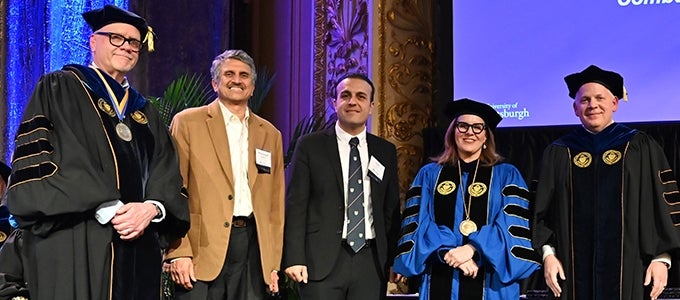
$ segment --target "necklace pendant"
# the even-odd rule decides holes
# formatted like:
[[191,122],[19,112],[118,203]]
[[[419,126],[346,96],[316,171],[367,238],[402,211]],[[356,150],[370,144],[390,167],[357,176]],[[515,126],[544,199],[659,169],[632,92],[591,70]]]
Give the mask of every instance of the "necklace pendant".
[[467,236],[472,233],[477,231],[477,224],[469,219],[465,219],[467,220],[464,220],[460,223],[459,228],[460,232],[465,236]]
[[129,142],[132,140],[132,134],[130,128],[122,122],[119,122],[115,127],[116,132],[119,138],[124,141]]

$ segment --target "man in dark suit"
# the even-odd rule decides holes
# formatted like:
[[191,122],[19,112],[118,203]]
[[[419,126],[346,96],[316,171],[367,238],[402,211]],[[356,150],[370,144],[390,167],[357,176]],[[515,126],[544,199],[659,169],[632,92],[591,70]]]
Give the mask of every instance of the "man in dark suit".
[[284,253],[283,266],[287,275],[300,284],[301,299],[385,299],[387,279],[390,275],[393,256],[399,229],[399,196],[396,148],[390,142],[366,132],[366,122],[373,108],[374,87],[369,78],[362,74],[347,74],[336,83],[336,97],[333,103],[339,119],[334,128],[308,135],[300,139],[293,158],[292,171],[286,197],[287,204],[284,237]]

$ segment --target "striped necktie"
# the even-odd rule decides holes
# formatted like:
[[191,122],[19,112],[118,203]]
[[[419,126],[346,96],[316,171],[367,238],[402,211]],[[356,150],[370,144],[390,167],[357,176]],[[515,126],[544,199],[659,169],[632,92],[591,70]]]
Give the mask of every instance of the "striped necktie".
[[359,141],[357,137],[352,137],[349,142],[350,146],[349,173],[347,199],[347,216],[348,220],[347,229],[347,242],[356,253],[364,246],[365,242],[364,192],[363,185],[363,175],[358,147]]

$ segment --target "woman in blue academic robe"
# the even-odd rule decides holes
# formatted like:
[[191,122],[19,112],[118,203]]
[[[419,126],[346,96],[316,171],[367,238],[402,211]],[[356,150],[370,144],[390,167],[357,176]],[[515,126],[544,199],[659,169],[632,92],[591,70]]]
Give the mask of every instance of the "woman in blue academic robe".
[[496,152],[493,131],[502,118],[488,105],[467,99],[450,102],[447,111],[453,118],[445,136],[445,150],[435,161],[421,168],[408,192],[403,216],[401,237],[393,271],[406,276],[421,276],[420,299],[519,299],[520,288],[519,281],[531,275],[539,266],[537,257],[531,246],[529,223],[530,212],[527,187],[519,171],[512,165],[500,162],[501,158]]

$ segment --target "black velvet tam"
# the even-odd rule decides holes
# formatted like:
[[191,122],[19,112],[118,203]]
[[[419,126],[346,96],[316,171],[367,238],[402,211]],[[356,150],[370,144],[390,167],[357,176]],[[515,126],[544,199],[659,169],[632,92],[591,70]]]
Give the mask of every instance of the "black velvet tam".
[[124,23],[132,25],[138,29],[142,38],[143,38],[147,35],[148,25],[145,19],[136,14],[112,5],[107,5],[102,8],[96,9],[83,13],[82,16],[94,32],[109,24],[116,23]]
[[456,100],[447,104],[446,111],[447,116],[452,120],[463,114],[472,114],[481,117],[485,121],[486,125],[489,129],[494,130],[502,119],[502,118],[497,111],[487,104],[475,101],[467,98]]
[[591,65],[580,72],[571,74],[565,77],[564,79],[567,85],[569,91],[569,95],[573,100],[580,87],[587,83],[593,82],[601,84],[611,91],[613,95],[621,99],[625,99],[627,98],[623,83],[623,77],[619,74],[615,72],[602,69],[594,65]]

